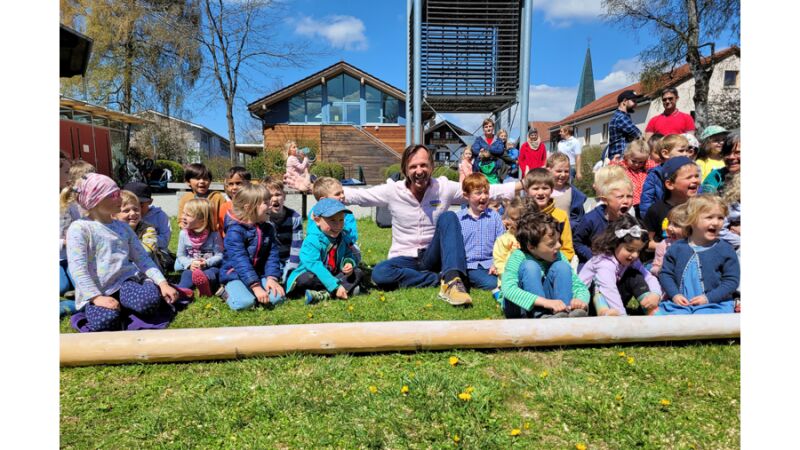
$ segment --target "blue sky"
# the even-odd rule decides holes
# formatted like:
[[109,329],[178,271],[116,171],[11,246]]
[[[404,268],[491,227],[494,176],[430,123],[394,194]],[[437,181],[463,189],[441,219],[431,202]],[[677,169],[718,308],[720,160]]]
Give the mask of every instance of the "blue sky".
[[[602,13],[601,0],[534,0],[529,120],[559,120],[573,111],[578,84],[588,40],[590,39],[597,97],[635,82],[634,73],[640,68],[637,58],[638,52],[652,42],[647,33],[637,33],[604,23],[598,16]],[[273,91],[277,83],[288,85],[342,59],[402,89],[406,90],[406,2],[402,0],[371,1],[359,0],[290,0],[286,4],[294,14],[283,21],[281,35],[288,39],[306,39],[325,55],[308,61],[306,67],[275,70],[267,77],[259,75],[251,77],[253,86],[244,86],[241,91],[242,102],[237,109],[237,130],[242,129],[248,117],[245,105]],[[197,108],[189,119],[227,137],[227,126],[221,100],[209,108]],[[446,116],[471,132],[477,128],[485,114],[464,114]],[[718,43],[718,48],[726,48],[728,37],[724,36],[725,42]],[[243,133],[237,133],[241,143]]]

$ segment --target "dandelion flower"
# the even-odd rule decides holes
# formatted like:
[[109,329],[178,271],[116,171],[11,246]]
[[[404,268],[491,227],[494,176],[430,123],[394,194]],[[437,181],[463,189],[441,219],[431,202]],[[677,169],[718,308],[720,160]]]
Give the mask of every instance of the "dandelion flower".
[[354,309],[353,305],[349,305],[347,309],[348,309],[348,311],[352,312]]
[[576,449],[577,450],[586,450],[587,448],[587,446],[583,443],[576,443],[575,447]]
[[630,358],[629,356],[627,360],[628,364],[633,365],[635,361],[635,358],[631,356]]
[[531,426],[529,422],[525,422],[523,426],[523,427],[525,430],[529,430]]
[[671,401],[667,399],[661,399],[660,402],[661,405],[664,406],[669,406],[671,403]]
[[459,443],[460,442],[460,438],[458,434],[455,434],[453,437],[453,441],[456,443]]
[[370,393],[374,394],[377,393],[378,390],[376,386],[372,385],[371,384],[368,388]]
[[400,392],[402,393],[400,394],[407,395],[409,392],[409,387],[407,385],[403,385]]
[[460,400],[467,401],[471,400],[472,396],[470,393],[463,392],[457,395]]
[[211,309],[212,307],[213,306],[209,303],[208,302],[205,306],[205,309]]
[[468,386],[465,388],[465,392],[470,393],[474,392],[474,387],[470,386]]
[[385,302],[386,300],[385,296],[383,295],[382,294],[379,298],[379,299],[381,302]]
[[313,318],[313,314],[309,312],[307,315],[307,316],[309,319]]
[[517,428],[515,428],[511,430],[510,435],[513,436],[518,436],[521,434],[521,430]]
[[429,303],[425,305],[425,308],[432,308],[433,305],[430,303]]
[[455,356],[451,356],[449,359],[449,364],[453,366],[455,366],[459,364],[459,358]]
[[623,398],[621,394],[617,394],[615,397],[615,401],[619,402],[622,401]]
[[618,356],[621,357],[625,357],[626,355],[627,354],[623,351],[622,351],[618,353]]
[[547,370],[544,370],[539,374],[540,378],[544,378],[548,377],[549,374]]

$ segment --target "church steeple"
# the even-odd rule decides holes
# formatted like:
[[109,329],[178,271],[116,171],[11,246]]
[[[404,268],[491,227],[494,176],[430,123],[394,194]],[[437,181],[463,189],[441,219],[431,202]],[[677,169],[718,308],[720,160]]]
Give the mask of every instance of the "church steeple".
[[595,93],[594,82],[590,49],[587,44],[587,49],[577,95],[574,112],[595,100]]

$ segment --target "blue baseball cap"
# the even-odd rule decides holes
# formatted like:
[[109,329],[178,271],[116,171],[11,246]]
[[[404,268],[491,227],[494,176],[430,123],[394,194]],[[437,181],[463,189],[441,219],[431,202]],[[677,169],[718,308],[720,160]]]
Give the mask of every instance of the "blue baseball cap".
[[352,214],[352,211],[348,210],[343,203],[335,199],[329,198],[323,198],[314,205],[313,210],[313,214],[318,217],[330,217],[342,211],[346,213]]
[[679,156],[668,159],[663,165],[664,179],[668,179],[672,177],[682,167],[689,164],[697,164],[692,160],[685,156]]

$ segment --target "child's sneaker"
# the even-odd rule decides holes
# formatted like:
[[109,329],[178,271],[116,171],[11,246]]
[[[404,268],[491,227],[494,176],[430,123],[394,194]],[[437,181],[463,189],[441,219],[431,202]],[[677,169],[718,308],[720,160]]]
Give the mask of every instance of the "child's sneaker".
[[568,317],[572,318],[581,317],[586,317],[588,316],[588,312],[586,310],[582,309],[573,309],[569,311]]
[[207,276],[200,270],[192,270],[192,281],[198,290],[200,296],[206,297],[210,297],[212,294],[210,287],[210,283]]
[[455,277],[447,283],[442,279],[438,297],[448,303],[455,306],[466,305],[473,303],[470,296],[466,291],[466,289],[460,277]]
[[326,291],[306,290],[305,293],[305,297],[306,299],[305,304],[313,304],[323,300],[327,300],[331,298],[330,294]]
[[226,290],[224,285],[221,285],[217,291],[215,292],[215,296],[219,297],[223,300],[222,301],[226,302],[228,298],[228,294]]
[[491,291],[493,297],[498,303],[502,305],[503,296],[500,288],[496,288]]

